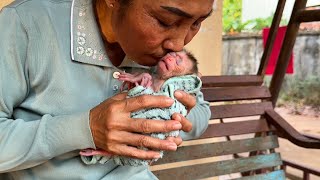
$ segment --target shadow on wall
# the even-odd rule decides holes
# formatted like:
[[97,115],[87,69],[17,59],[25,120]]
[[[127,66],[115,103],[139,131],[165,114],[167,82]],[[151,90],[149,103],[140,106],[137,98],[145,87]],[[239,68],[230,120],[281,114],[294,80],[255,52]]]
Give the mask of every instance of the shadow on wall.
[[1,0],[0,3],[0,10],[5,6],[13,1],[14,0]]

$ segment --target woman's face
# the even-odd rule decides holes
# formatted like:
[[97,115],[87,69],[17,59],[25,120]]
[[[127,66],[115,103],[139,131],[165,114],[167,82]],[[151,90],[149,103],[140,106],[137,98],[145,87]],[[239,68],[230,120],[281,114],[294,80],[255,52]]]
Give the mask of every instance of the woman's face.
[[200,29],[201,22],[207,18],[211,13],[214,0],[131,0],[131,3],[125,10],[121,9],[119,3],[115,3],[112,19],[112,25],[117,41],[120,45],[127,56],[134,60],[139,64],[151,66],[156,65],[159,60],[167,53],[173,51],[181,51],[186,44],[190,42]]

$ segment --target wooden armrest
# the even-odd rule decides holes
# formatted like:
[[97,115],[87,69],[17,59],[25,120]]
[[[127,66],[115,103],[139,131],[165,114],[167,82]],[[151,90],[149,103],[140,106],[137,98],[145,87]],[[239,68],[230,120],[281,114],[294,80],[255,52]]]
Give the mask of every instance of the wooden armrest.
[[276,127],[277,131],[281,131],[279,132],[287,139],[291,142],[297,145],[305,148],[309,148],[320,149],[320,140],[312,139],[314,138],[309,138],[305,136],[300,133],[295,129],[284,119],[276,112],[273,110],[266,110],[265,115],[267,121],[272,125]]

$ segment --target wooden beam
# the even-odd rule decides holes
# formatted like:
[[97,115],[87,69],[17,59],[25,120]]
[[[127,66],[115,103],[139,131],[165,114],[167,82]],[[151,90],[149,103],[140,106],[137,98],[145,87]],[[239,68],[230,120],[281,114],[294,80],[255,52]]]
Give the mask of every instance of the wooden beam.
[[234,135],[238,135],[254,133],[271,131],[274,129],[270,129],[266,120],[264,119],[260,119],[262,120],[255,120],[232,122],[216,124],[210,124],[207,129],[202,135],[199,139],[209,138],[216,137],[221,137]]
[[274,43],[278,30],[279,26],[282,16],[286,1],[287,0],[279,0],[277,6],[272,23],[268,37],[265,48],[263,52],[263,53],[260,64],[259,69],[257,74],[263,77],[264,77],[265,73],[270,57]]
[[212,88],[204,89],[200,90],[202,91],[204,95],[204,99],[210,102],[229,101],[245,100],[262,99],[266,99],[271,98],[270,92],[269,91],[267,87],[261,86],[250,86],[246,87],[232,87]]
[[273,153],[275,154],[261,155],[257,156],[253,156],[246,158],[241,158],[210,163],[200,164],[180,167],[162,170],[155,171],[153,172],[159,179],[164,180],[180,179],[187,180],[191,180],[204,178],[222,175],[224,174],[228,174],[240,172],[244,172],[254,170],[282,165],[282,162],[279,153]]
[[225,75],[223,76],[203,76],[201,79],[203,83],[203,88],[214,87],[221,87],[240,86],[259,86],[263,84],[263,79],[261,76],[253,75]]
[[304,166],[295,162],[288,160],[284,159],[286,160],[283,160],[283,165],[295,168],[296,169],[298,169],[304,172],[308,172],[307,173],[315,175],[320,177],[320,171],[319,169],[315,169],[310,167]]
[[274,171],[270,173],[254,175],[255,176],[247,176],[235,179],[232,180],[283,180],[281,179],[285,180],[286,179],[285,174],[283,170],[276,170],[278,171]]
[[228,141],[212,143],[179,147],[176,152],[166,152],[163,158],[152,164],[153,165],[157,165],[177,162],[198,159],[226,155],[240,153],[255,151],[271,149],[279,147],[278,141],[278,137],[273,135],[273,136],[260,137],[245,139]]
[[320,141],[318,140],[312,139],[302,135],[296,130],[286,121],[276,112],[273,110],[266,110],[266,112],[265,116],[268,122],[274,126],[276,127],[277,131],[280,131],[280,135],[281,134],[287,139],[291,142],[299,146],[306,148],[311,148],[320,149]]
[[295,21],[300,22],[307,22],[320,21],[320,9],[315,9],[317,10],[304,10],[297,12],[297,17],[296,15]]
[[270,91],[272,95],[272,100],[273,106],[275,106],[278,98],[279,94],[286,72],[289,62],[291,53],[295,43],[296,37],[298,33],[300,23],[295,21],[296,13],[297,12],[298,12],[306,7],[307,0],[296,0],[295,3],[289,23],[287,27],[286,33],[283,42],[280,53],[272,79],[270,85]]
[[257,103],[237,104],[219,105],[214,105],[210,107],[211,111],[211,119],[229,118],[238,117],[253,116],[257,115],[261,115],[265,113],[265,110],[269,109],[273,109],[272,103],[268,101],[265,102]]

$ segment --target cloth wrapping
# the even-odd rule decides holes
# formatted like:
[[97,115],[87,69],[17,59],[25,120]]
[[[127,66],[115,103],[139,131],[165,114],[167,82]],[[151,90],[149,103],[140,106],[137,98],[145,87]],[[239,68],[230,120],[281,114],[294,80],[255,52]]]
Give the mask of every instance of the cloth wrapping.
[[[187,113],[187,110],[185,106],[174,98],[174,92],[177,90],[182,90],[190,94],[196,94],[200,91],[202,84],[200,78],[194,75],[186,75],[184,76],[172,77],[164,82],[164,83],[158,92],[154,92],[151,88],[146,88],[142,86],[137,86],[128,91],[128,98],[134,97],[142,95],[162,95],[167,96],[174,99],[174,103],[168,108],[153,108],[145,109],[135,112],[131,113],[131,118],[140,118],[158,120],[171,120],[171,116],[175,113],[179,113],[186,117]],[[106,156],[96,155],[94,156],[81,156],[81,158],[84,163],[89,165],[98,163],[103,164],[107,163],[107,162],[112,159],[116,165],[124,165],[137,166],[144,165],[146,166],[151,163],[159,159],[144,160],[122,156]],[[174,131],[167,133],[155,133],[147,134],[153,137],[160,139],[165,139],[168,137],[176,137],[179,135],[179,131]],[[141,149],[148,150],[147,148],[141,147],[137,147]],[[161,159],[163,155],[163,151],[160,151]]]

